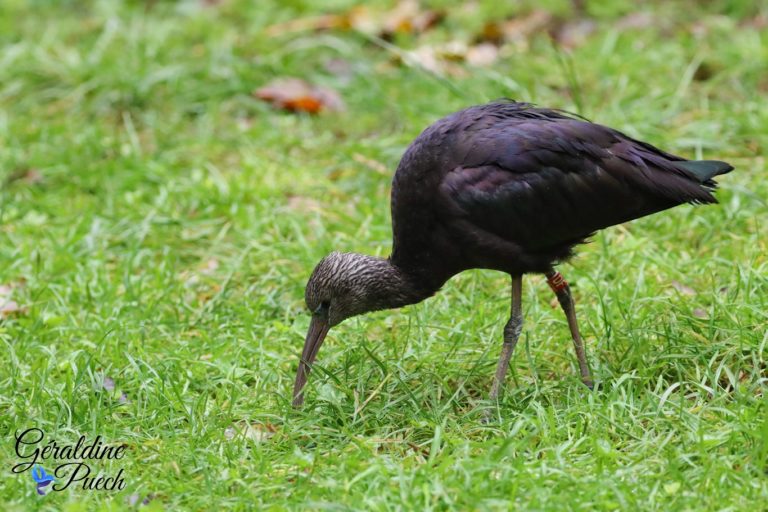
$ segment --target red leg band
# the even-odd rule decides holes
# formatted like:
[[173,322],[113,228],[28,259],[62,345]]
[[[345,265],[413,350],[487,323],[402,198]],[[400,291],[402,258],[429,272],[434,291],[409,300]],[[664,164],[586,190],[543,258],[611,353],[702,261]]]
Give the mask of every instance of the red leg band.
[[556,293],[557,293],[568,287],[568,284],[564,278],[559,272],[555,272],[553,275],[547,278],[547,281],[551,289]]

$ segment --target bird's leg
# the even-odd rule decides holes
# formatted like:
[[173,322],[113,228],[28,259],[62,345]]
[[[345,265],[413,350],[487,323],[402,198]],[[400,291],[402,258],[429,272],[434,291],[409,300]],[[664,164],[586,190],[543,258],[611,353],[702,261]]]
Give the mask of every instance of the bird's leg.
[[496,371],[489,396],[491,400],[496,400],[508,369],[510,359],[519,337],[521,331],[523,318],[521,305],[522,295],[522,276],[515,276],[512,278],[511,303],[511,316],[504,329],[504,340]]
[[576,315],[574,301],[571,294],[569,286],[561,274],[553,269],[546,274],[547,280],[550,287],[555,293],[560,304],[566,316],[569,327],[571,333],[583,383],[589,388],[593,389],[593,384],[587,362],[584,344],[579,331]]

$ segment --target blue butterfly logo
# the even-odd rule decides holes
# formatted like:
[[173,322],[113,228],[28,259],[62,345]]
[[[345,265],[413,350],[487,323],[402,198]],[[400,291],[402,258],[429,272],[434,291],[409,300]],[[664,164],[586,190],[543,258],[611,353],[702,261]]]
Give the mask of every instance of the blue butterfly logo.
[[32,471],[32,477],[35,482],[37,482],[37,493],[40,495],[46,495],[44,488],[50,484],[55,480],[54,476],[47,473],[44,468],[39,465],[35,465]]

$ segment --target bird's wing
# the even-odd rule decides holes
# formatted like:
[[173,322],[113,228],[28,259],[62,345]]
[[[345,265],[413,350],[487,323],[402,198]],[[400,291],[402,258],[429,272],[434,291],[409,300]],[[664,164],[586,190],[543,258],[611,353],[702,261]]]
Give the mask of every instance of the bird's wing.
[[441,194],[454,214],[479,229],[535,250],[582,239],[599,229],[656,212],[684,202],[715,202],[714,196],[682,165],[687,161],[603,126],[562,116],[552,119],[525,119],[498,124],[495,128],[462,133],[462,140],[454,142],[456,161],[463,162],[445,175],[440,186]]

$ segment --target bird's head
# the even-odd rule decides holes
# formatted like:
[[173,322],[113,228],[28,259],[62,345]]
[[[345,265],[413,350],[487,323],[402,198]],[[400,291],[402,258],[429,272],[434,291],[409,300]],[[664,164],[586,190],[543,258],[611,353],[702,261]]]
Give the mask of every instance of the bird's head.
[[318,263],[310,277],[305,290],[305,303],[312,316],[332,327],[350,317],[364,313],[375,308],[375,288],[370,287],[384,271],[385,260],[360,254],[332,252]]
[[294,406],[300,406],[304,400],[302,390],[306,382],[309,370],[330,328],[340,323],[347,318],[367,312],[401,305],[411,302],[412,292],[402,274],[393,266],[389,260],[355,253],[343,253],[333,252],[321,260],[315,268],[306,286],[305,299],[311,318],[294,386]]

